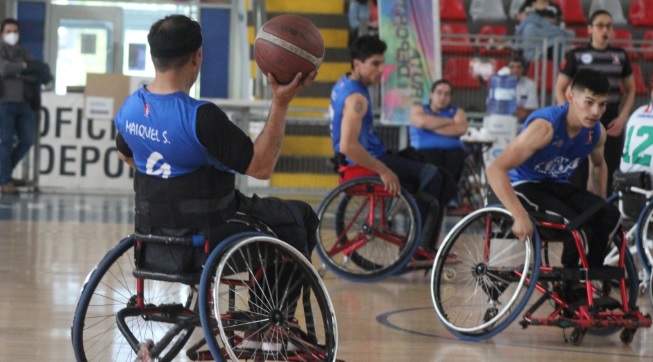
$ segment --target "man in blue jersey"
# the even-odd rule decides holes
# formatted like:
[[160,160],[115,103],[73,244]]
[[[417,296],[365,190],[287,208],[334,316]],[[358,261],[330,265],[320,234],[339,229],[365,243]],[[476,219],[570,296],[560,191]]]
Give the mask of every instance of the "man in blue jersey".
[[436,248],[443,215],[442,208],[456,193],[456,185],[451,181],[446,183],[436,166],[411,160],[389,153],[374,127],[374,119],[371,100],[368,87],[380,83],[384,68],[386,44],[376,36],[360,36],[351,47],[352,71],[339,79],[331,91],[330,120],[331,134],[334,150],[346,164],[357,164],[379,174],[386,190],[393,194],[398,194],[402,186],[415,193],[424,221],[424,227],[422,233],[422,246],[432,250]]
[[[606,77],[594,70],[582,69],[576,73],[565,96],[567,101],[564,105],[547,107],[533,112],[526,120],[520,133],[489,166],[486,171],[489,183],[498,198],[514,217],[513,231],[522,241],[533,234],[533,226],[526,209],[539,209],[553,212],[571,220],[595,204],[605,203],[607,175],[607,167],[603,153],[607,132],[599,121],[607,106],[610,84]],[[587,256],[590,267],[602,266],[610,239],[620,223],[620,212],[614,205],[607,204],[581,227],[587,236],[589,252]],[[577,166],[588,156],[590,161],[590,182],[587,190],[571,184],[568,179]],[[579,255],[572,240],[565,240],[561,263],[567,267],[578,267]]]
[[456,183],[460,178],[466,156],[465,146],[459,137],[467,133],[468,123],[464,110],[459,107],[451,105],[452,85],[446,80],[442,79],[433,83],[428,104],[415,105],[411,108],[409,133],[411,146],[421,155],[424,161],[436,165],[443,173],[448,172]]
[[134,184],[136,203],[135,223],[138,233],[175,234],[196,233],[206,236],[213,243],[221,241],[221,225],[238,213],[243,213],[260,220],[269,225],[279,238],[287,242],[309,257],[315,243],[318,220],[310,205],[297,201],[285,201],[273,198],[246,197],[235,188],[235,172],[261,179],[269,178],[277,162],[284,133],[286,111],[292,98],[314,80],[315,72],[306,75],[298,74],[289,85],[279,85],[272,74],[268,76],[273,95],[267,121],[263,130],[255,142],[229,120],[225,113],[213,103],[193,99],[188,93],[197,79],[202,61],[202,36],[200,26],[197,22],[183,15],[170,15],[153,24],[148,35],[155,72],[155,79],[129,96],[114,119],[118,132],[116,140],[120,158],[136,169]]

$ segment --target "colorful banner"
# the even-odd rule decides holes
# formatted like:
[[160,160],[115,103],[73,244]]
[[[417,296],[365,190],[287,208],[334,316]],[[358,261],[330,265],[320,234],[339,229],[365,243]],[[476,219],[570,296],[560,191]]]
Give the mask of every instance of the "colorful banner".
[[386,54],[386,65],[382,82],[381,119],[383,123],[392,124],[409,124],[408,116],[412,105],[427,102],[431,84],[434,82],[435,42],[436,36],[434,32],[432,1],[418,0],[384,0],[379,2],[380,37],[387,43],[388,47]]

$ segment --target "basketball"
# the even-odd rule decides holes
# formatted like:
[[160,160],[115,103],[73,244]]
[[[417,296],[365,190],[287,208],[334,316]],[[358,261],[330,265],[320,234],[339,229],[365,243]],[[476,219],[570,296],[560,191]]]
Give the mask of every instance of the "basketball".
[[258,32],[253,47],[255,59],[258,66],[265,75],[272,73],[280,84],[290,83],[299,71],[304,77],[312,71],[318,71],[324,56],[324,43],[318,28],[309,20],[300,16],[288,14],[284,14],[275,17],[266,22]]

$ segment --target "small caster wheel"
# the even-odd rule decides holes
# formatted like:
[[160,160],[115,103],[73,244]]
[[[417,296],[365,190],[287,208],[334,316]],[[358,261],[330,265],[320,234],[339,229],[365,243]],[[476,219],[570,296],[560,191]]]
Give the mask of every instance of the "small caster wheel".
[[454,269],[450,268],[444,268],[444,272],[443,277],[445,281],[452,281],[456,276],[456,272]]
[[629,344],[633,341],[636,329],[623,329],[620,335],[621,342],[625,344]]
[[569,339],[573,346],[580,346],[582,343],[583,339],[585,335],[585,330],[581,328],[574,328],[571,334]]

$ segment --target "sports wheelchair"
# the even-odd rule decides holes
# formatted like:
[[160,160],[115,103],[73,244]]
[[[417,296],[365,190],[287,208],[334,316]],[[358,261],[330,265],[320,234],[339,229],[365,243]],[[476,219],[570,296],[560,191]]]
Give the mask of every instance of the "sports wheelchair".
[[339,185],[324,198],[316,212],[320,221],[317,233],[317,253],[325,267],[340,277],[357,282],[372,282],[409,269],[431,268],[435,253],[419,247],[422,223],[419,210],[414,197],[404,187],[399,195],[392,195],[385,190],[382,182],[376,173],[357,165],[338,166]]
[[[619,251],[618,265],[589,269],[585,251],[585,235],[578,229],[598,208],[591,208],[572,221],[542,211],[530,213],[536,228],[532,239],[522,243],[512,232],[513,217],[506,209],[496,206],[488,206],[470,214],[457,223],[447,235],[436,256],[431,279],[431,296],[438,318],[451,333],[464,340],[482,340],[493,336],[505,329],[528,306],[520,322],[523,328],[533,325],[557,326],[563,328],[573,328],[569,340],[573,345],[580,345],[586,333],[604,335],[621,331],[620,337],[623,343],[631,343],[637,328],[651,326],[651,317],[640,312],[636,304],[638,293],[637,271],[631,254],[627,250],[624,231],[619,230],[613,241]],[[565,268],[561,264],[564,233],[570,233],[579,252],[581,265],[577,268]],[[444,262],[450,253],[456,253],[461,263],[447,267],[456,270],[454,278],[448,278]],[[564,287],[575,283],[583,288],[570,292]],[[541,294],[532,304],[528,303],[535,289]]]
[[335,313],[323,282],[309,261],[293,247],[275,237],[271,230],[259,221],[242,216],[221,226],[217,245],[213,245],[202,236],[164,236],[132,234],[120,241],[88,275],[79,296],[72,325],[72,344],[77,361],[170,361],[183,351],[189,360],[324,361],[335,361],[338,341]]
[[[614,175],[614,185],[615,193],[607,200],[617,204],[621,212],[624,225],[628,227],[627,235],[628,245],[631,253],[638,256],[642,269],[640,273],[640,290],[644,291],[647,286],[652,303],[653,301],[653,289],[651,285],[653,278],[651,271],[653,263],[653,194],[650,175],[644,171],[624,173],[617,171]],[[606,258],[605,264],[613,264],[616,255],[613,249]]]

